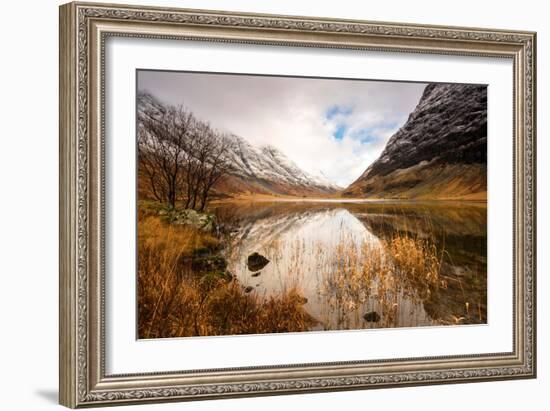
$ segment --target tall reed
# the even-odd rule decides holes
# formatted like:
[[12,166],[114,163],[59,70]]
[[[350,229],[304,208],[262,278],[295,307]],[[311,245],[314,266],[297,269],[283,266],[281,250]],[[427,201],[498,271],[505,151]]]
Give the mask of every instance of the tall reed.
[[[394,232],[385,239],[378,242],[370,239],[359,242],[354,238],[349,236],[342,237],[331,260],[325,262],[322,274],[323,279],[319,292],[326,300],[327,307],[324,318],[325,327],[342,329],[359,328],[366,326],[363,316],[366,312],[375,312],[379,318],[373,326],[380,327],[390,327],[397,326],[399,313],[407,300],[412,306],[426,299],[438,288],[445,285],[440,278],[443,253],[429,237],[424,239],[400,232]],[[330,319],[335,312],[336,322]],[[321,251],[324,256],[331,254]]]

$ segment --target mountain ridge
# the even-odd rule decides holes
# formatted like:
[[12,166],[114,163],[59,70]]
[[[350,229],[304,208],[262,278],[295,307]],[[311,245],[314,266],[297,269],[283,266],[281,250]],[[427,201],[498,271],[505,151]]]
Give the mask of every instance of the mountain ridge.
[[480,85],[458,84],[429,84],[425,89],[418,104],[405,123],[389,140],[381,155],[351,184],[341,193],[345,197],[416,199],[464,199],[481,200],[486,199],[487,121],[487,87]]
[[[244,138],[235,134],[226,135],[233,141],[227,155],[231,158],[232,169],[229,174],[221,178],[219,183],[214,186],[214,193],[218,196],[245,194],[268,194],[272,195],[313,196],[331,195],[339,192],[342,188],[331,182],[325,177],[321,175],[317,176],[303,170],[278,149],[271,145],[255,146]],[[152,95],[146,92],[139,92],[137,98],[137,110],[140,115],[158,115],[166,110],[166,106],[161,103]]]

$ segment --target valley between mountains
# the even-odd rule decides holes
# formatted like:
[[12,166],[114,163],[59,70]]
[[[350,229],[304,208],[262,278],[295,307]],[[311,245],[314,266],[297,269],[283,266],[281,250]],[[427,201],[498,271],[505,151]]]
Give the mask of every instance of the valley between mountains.
[[348,187],[340,187],[322,173],[303,170],[291,158],[293,153],[285,153],[273,144],[261,146],[197,117],[189,108],[162,104],[153,93],[139,92],[137,98],[138,177],[137,182],[137,283],[138,339],[228,335],[476,324],[487,323],[487,87],[481,85],[430,84],[416,92],[420,100],[399,129],[388,140],[377,160],[360,166],[363,170]]
[[[282,152],[273,146],[254,146],[241,137],[231,134],[227,136],[231,141],[227,153],[229,164],[228,172],[221,176],[212,188],[212,198],[219,198],[251,196],[273,196],[383,199],[432,200],[440,199],[453,200],[485,200],[487,191],[486,177],[487,171],[487,90],[486,86],[454,84],[428,84],[418,104],[405,123],[389,140],[381,155],[374,163],[365,166],[365,171],[349,187],[340,187],[332,182],[320,172],[314,175],[301,169]],[[138,97],[138,113],[163,113],[167,109],[150,94],[140,93]],[[147,187],[140,185],[141,193],[148,197]]]

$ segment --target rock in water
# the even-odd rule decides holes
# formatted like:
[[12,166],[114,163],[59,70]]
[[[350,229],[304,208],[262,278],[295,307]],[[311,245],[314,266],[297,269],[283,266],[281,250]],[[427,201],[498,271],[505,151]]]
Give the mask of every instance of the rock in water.
[[256,252],[255,252],[249,256],[247,261],[248,269],[253,272],[254,272],[258,271],[262,269],[270,262],[267,258]]
[[258,271],[251,275],[251,277],[258,277],[261,273],[261,271]]
[[381,318],[379,314],[375,311],[369,311],[371,312],[367,312],[363,317],[365,321],[370,322],[379,322]]
[[254,287],[250,286],[247,286],[244,291],[246,292],[244,293],[249,293],[254,290]]

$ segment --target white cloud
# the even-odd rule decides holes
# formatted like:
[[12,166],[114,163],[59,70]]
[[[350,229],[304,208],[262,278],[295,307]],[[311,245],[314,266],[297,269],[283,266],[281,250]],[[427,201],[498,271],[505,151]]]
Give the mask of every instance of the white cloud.
[[346,186],[355,180],[380,154],[389,138],[405,121],[418,102],[426,84],[376,81],[297,78],[152,71],[138,71],[138,88],[151,93],[164,103],[187,106],[200,118],[210,122],[214,127],[237,134],[256,145],[270,144],[278,148],[305,170],[312,173],[321,172],[341,186]]

